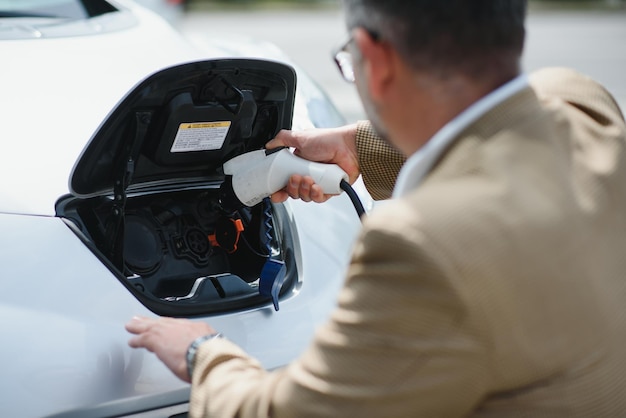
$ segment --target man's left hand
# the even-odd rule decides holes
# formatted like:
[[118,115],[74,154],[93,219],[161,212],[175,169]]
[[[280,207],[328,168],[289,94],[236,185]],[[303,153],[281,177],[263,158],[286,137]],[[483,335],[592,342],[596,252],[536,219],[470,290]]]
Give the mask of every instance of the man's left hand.
[[187,370],[186,357],[187,349],[196,338],[205,335],[215,333],[214,329],[208,324],[201,322],[195,322],[183,319],[134,317],[125,327],[127,331],[136,335],[129,340],[129,345],[134,348],[146,348],[149,352],[154,352],[157,356],[177,377],[186,382],[190,382],[190,377]]

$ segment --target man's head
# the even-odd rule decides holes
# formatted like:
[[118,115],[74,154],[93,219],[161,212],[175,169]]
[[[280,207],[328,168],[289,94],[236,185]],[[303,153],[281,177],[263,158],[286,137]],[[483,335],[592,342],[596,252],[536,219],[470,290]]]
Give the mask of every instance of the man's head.
[[352,53],[357,86],[366,111],[377,131],[405,153],[412,153],[448,121],[481,97],[519,74],[525,34],[524,24],[527,0],[343,0],[347,25],[352,37],[347,50]]
[[524,24],[527,0],[344,0],[348,30],[361,27],[382,40],[389,42],[414,69],[422,71],[435,71],[442,76],[452,72],[462,72],[469,76],[479,77],[482,72],[490,70],[491,66],[490,61],[501,57],[518,62],[523,48],[525,33]]

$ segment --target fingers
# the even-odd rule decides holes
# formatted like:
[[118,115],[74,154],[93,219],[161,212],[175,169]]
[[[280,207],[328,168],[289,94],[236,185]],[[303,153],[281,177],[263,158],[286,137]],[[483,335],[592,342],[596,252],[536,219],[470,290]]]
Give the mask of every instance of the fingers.
[[297,141],[292,131],[286,130],[282,130],[276,135],[277,136],[265,144],[266,149],[270,149],[277,148],[282,146],[293,147],[297,147]]
[[129,346],[133,348],[145,348],[149,350],[149,351],[153,351],[147,339],[148,334],[154,324],[156,320],[148,318],[143,317],[135,316],[125,325],[125,329],[130,333],[136,335],[128,341]]
[[133,337],[129,339],[128,344],[131,348],[145,348],[152,352],[153,351],[150,347],[148,343],[147,345],[145,339],[143,336],[145,334],[140,334],[140,335]]
[[285,191],[283,190],[279,190],[281,191],[276,192],[270,196],[272,202],[275,203],[281,203],[285,201],[289,198],[289,194]]
[[176,319],[170,318],[151,318],[135,316],[125,325],[125,329],[130,333],[136,335],[129,340],[129,345],[134,348],[144,347],[150,351],[154,351],[152,348],[152,340],[172,325],[171,321],[176,321]]
[[311,187],[310,196],[311,201],[318,203],[320,203],[324,202],[329,199],[332,195],[324,194],[322,189],[319,185],[315,184],[314,183]]
[[311,201],[310,194],[310,190],[313,182],[310,177],[305,177],[298,175],[292,175],[285,189],[291,198],[300,199],[306,202]]
[[314,180],[310,176],[293,175],[291,176],[287,185],[283,190],[275,193],[271,196],[271,200],[276,203],[284,202],[289,197],[296,199],[300,199],[306,202],[312,202],[321,203],[327,201],[332,195],[324,194],[322,188],[314,182]]
[[155,320],[145,317],[135,316],[125,325],[125,329],[129,332],[133,334],[139,334],[148,330],[151,325]]
[[134,317],[125,326],[126,330],[134,335],[128,341],[129,346],[133,348],[144,348],[153,353],[178,377],[184,381],[189,382],[189,377],[186,366],[186,355],[189,345],[197,338],[201,336],[215,333],[214,329],[209,324],[202,322],[196,322],[185,319],[168,318],[166,317],[156,318]]
[[188,337],[197,336],[216,332],[210,325],[203,322],[194,322],[184,319],[163,317],[157,318],[151,318],[135,316],[125,325],[125,329],[130,333],[137,336],[132,338],[135,343],[145,342],[145,338],[152,336],[156,336],[160,338],[164,336],[176,335]]

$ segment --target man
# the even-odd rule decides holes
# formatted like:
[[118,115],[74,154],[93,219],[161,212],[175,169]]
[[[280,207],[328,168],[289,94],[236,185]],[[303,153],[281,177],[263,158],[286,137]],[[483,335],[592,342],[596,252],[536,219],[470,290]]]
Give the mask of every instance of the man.
[[[335,312],[302,356],[284,369],[268,373],[227,339],[205,337],[205,343],[191,345],[192,369],[191,415],[225,417],[453,417],[457,416],[548,417],[622,416],[626,410],[626,291],[624,276],[626,269],[626,130],[622,114],[608,92],[587,78],[566,69],[545,70],[526,77],[519,70],[526,2],[521,0],[344,0],[350,39],[338,58],[345,76],[353,76],[371,122],[326,131],[283,132],[267,146],[289,145],[305,158],[341,164],[353,180],[361,173],[374,197],[394,199],[367,215]],[[154,351],[183,381],[190,378],[185,361],[192,340],[216,332],[207,325],[178,320],[135,318],[126,327],[135,335],[129,344]],[[290,196],[317,201],[328,199],[310,179],[294,176],[285,190],[273,197],[278,201]]]

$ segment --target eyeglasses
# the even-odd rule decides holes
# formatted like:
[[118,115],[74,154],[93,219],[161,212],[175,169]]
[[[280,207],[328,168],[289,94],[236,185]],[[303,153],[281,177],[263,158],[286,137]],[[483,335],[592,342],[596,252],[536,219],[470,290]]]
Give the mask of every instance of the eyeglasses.
[[342,76],[347,82],[351,83],[355,82],[353,62],[352,54],[348,50],[349,45],[353,40],[352,35],[345,43],[334,52],[334,60]]
[[[348,51],[348,47],[354,40],[352,35],[348,40],[334,52],[334,60],[342,76],[347,82],[351,83],[355,82],[353,55]],[[380,42],[380,36],[377,32],[367,29],[366,29],[371,38],[376,42]]]

